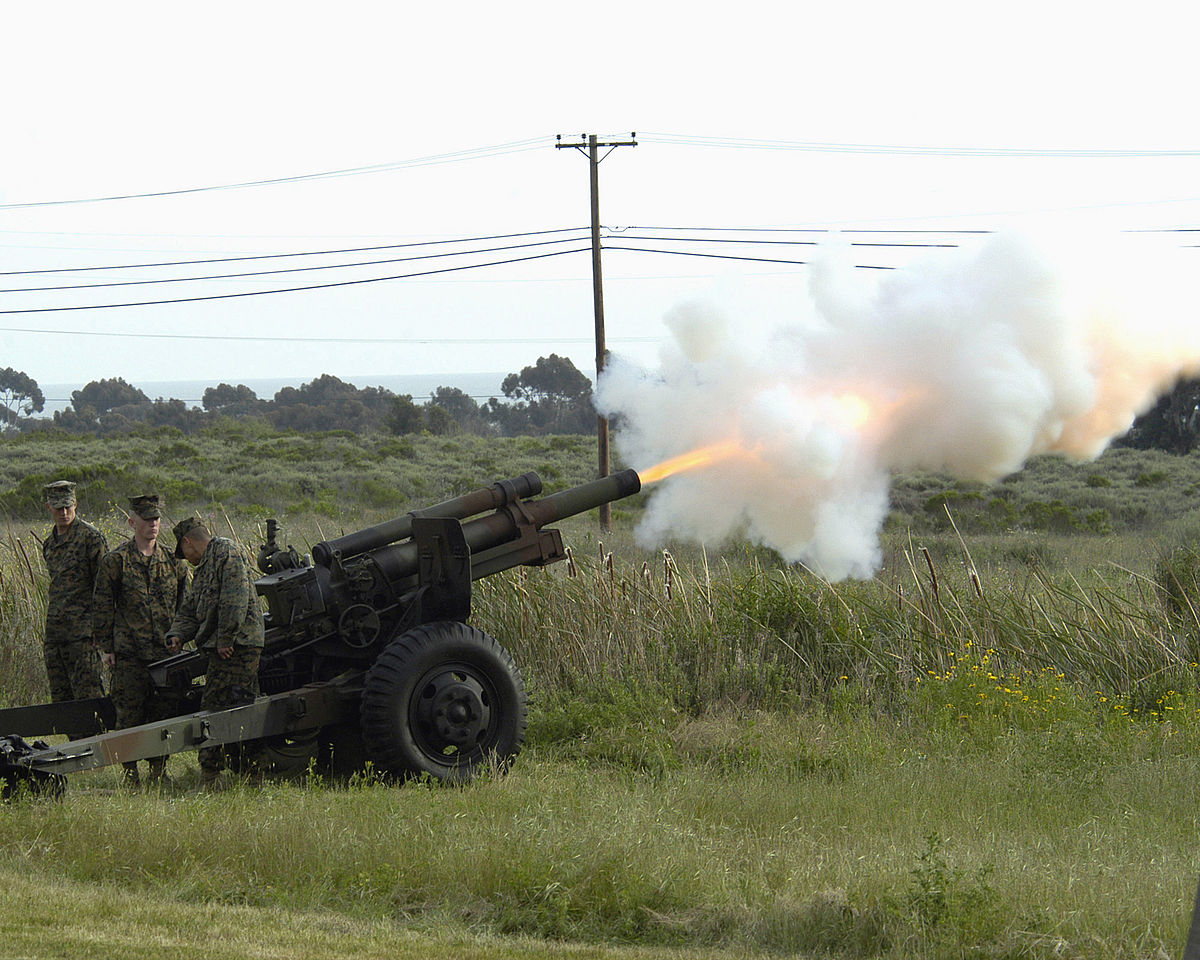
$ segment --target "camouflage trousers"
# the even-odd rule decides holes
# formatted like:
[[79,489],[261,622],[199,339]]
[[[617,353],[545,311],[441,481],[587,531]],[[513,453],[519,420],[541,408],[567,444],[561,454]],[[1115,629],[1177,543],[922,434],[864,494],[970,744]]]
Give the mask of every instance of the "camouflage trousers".
[[[260,648],[235,645],[230,659],[222,659],[215,649],[208,651],[205,683],[201,703],[203,710],[215,710],[248,702],[259,694],[258,669],[261,652]],[[226,766],[236,769],[243,769],[254,760],[258,752],[253,742],[203,748],[199,752],[199,764],[202,769],[217,771]]]
[[[111,698],[115,707],[117,727],[121,729],[140,725],[178,715],[181,705],[177,697],[164,691],[157,690],[150,675],[147,663],[135,658],[121,658],[119,654],[111,675]],[[148,759],[152,772],[160,770],[166,761],[165,757]],[[136,770],[137,762],[125,762],[126,770]]]
[[91,639],[62,642],[44,642],[44,655],[52,702],[56,702],[105,696],[101,678],[99,653]]

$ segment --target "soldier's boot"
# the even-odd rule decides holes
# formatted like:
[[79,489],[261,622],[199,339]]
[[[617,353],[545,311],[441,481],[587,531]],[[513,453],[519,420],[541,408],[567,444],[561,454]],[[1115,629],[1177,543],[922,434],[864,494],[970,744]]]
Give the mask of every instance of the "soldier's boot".
[[122,785],[126,790],[133,791],[139,790],[141,785],[137,762],[131,762],[123,763]]
[[167,759],[166,757],[157,757],[148,759],[149,770],[148,779],[148,786],[152,788],[168,788],[173,785],[172,779],[167,775],[165,770]]

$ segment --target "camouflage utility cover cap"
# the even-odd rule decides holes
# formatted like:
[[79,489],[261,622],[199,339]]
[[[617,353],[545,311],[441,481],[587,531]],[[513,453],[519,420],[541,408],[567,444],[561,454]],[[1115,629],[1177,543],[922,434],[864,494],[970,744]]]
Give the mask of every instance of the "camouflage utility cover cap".
[[161,517],[164,504],[162,496],[158,494],[149,494],[129,498],[131,508],[139,517],[149,520]]
[[45,502],[51,507],[68,507],[76,504],[76,483],[68,480],[60,480],[44,485],[43,492]]
[[191,516],[177,523],[172,530],[177,542],[174,554],[177,559],[184,559],[184,555],[182,551],[182,542],[184,537],[189,535],[198,528],[207,533],[207,528],[199,516]]

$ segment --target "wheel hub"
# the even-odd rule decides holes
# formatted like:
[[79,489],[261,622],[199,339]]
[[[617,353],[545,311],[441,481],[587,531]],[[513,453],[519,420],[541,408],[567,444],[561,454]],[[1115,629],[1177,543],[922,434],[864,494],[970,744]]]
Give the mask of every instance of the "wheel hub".
[[469,749],[477,744],[488,727],[490,714],[482,685],[471,676],[458,672],[439,674],[432,679],[423,692],[417,712],[443,748]]

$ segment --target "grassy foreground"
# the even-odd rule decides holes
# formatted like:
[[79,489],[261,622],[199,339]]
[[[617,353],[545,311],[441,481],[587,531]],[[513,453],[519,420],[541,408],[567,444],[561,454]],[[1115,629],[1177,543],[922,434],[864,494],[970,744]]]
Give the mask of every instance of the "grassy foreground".
[[3,958],[98,958],[114,960],[171,957],[180,960],[235,960],[242,957],[338,960],[433,960],[444,957],[465,960],[503,960],[507,958],[638,960],[668,956],[682,960],[721,957],[720,953],[707,950],[664,951],[632,947],[581,946],[516,937],[475,936],[457,931],[416,931],[390,921],[357,922],[335,914],[220,905],[204,908],[174,901],[156,902],[100,885],[60,882],[38,882],[0,869],[0,916],[9,917],[16,909],[28,910],[31,903],[71,904],[71,910],[57,910],[34,923],[24,919],[4,925],[5,943],[0,949]]
[[[171,761],[180,786],[175,794],[124,795],[108,770],[76,778],[66,802],[25,801],[0,816],[0,928],[6,930],[0,956],[161,956],[163,952],[212,956],[559,956],[766,955],[916,957],[1148,957],[1177,955],[1185,937],[1196,880],[1200,766],[1195,743],[1197,704],[1187,704],[1185,722],[1148,727],[1125,720],[1084,723],[1082,715],[1047,729],[1008,732],[985,740],[936,721],[938,696],[913,702],[920,726],[879,717],[849,689],[836,710],[698,717],[663,733],[644,725],[591,732],[592,742],[533,747],[507,775],[455,789],[426,786],[275,784],[209,796],[186,791],[195,774],[182,758]],[[671,762],[634,773],[630,758],[658,756],[669,744]]]

